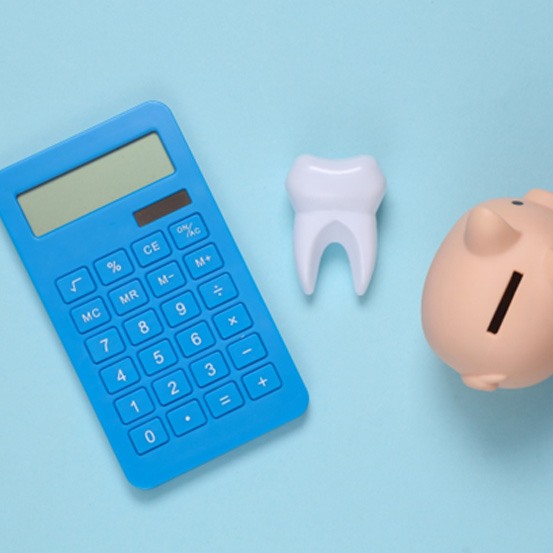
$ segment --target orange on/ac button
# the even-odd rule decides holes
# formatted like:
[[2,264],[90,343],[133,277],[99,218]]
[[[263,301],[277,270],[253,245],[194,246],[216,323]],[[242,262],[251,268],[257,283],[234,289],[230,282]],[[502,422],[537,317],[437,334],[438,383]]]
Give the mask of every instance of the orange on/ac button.
[[160,231],[144,238],[132,244],[132,248],[139,264],[144,267],[168,256],[171,252],[170,246],[164,236]]

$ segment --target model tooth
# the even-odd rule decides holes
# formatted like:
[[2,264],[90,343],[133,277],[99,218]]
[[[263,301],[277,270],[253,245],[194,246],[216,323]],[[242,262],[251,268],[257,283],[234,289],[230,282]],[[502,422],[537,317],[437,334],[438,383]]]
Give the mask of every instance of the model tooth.
[[377,248],[377,234],[376,213],[384,195],[386,187],[385,179],[374,158],[367,156],[338,160],[332,160],[304,155],[296,159],[287,178],[286,187],[295,212],[294,235],[294,251],[297,270],[303,291],[309,295],[314,291],[321,258],[327,246],[333,243],[341,244],[347,252],[352,273],[355,291],[359,296],[364,294],[371,279],[375,264]]

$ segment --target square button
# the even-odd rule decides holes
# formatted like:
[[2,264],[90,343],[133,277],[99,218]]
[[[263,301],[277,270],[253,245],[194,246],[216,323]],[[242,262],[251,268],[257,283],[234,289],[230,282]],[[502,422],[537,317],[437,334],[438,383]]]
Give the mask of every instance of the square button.
[[61,296],[66,303],[70,303],[75,301],[94,291],[96,287],[88,270],[83,267],[57,280],[56,283]]
[[281,381],[273,365],[269,364],[248,374],[243,377],[243,382],[249,396],[255,400],[268,394],[281,387]]
[[97,272],[103,284],[108,285],[132,273],[134,270],[133,266],[127,254],[124,250],[117,250],[94,263]]
[[177,436],[181,436],[191,431],[204,425],[207,421],[206,417],[197,401],[192,401],[179,408],[169,412],[167,416],[170,424],[174,432]]
[[167,241],[161,232],[157,232],[143,239],[133,243],[132,248],[135,255],[140,265],[144,267],[154,263],[168,256],[172,252]]
[[214,317],[214,322],[217,329],[222,338],[228,338],[237,334],[251,327],[253,323],[246,309],[243,304],[238,304]]
[[205,399],[208,406],[212,414],[216,419],[240,407],[245,403],[234,381],[229,383],[214,391],[206,394]]
[[138,454],[142,455],[166,443],[169,439],[164,427],[160,420],[156,418],[130,431],[129,436]]

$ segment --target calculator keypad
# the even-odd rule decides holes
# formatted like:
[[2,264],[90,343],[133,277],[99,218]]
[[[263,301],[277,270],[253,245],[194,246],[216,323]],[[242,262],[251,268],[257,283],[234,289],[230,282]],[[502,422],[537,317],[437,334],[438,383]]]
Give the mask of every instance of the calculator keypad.
[[[211,235],[200,215],[195,214],[167,227],[175,251],[163,231],[158,231],[104,256],[93,264],[95,272],[83,266],[55,282],[64,303],[71,303],[70,316],[83,339],[90,358],[98,367],[98,376],[122,425],[129,428],[128,436],[136,452],[142,456],[174,439],[179,439],[208,424],[213,424],[252,401],[257,401],[281,387],[281,380],[260,335],[255,330],[255,323],[245,303],[240,300],[240,291],[225,267],[224,260],[215,243],[197,244]],[[138,265],[132,263],[129,249]],[[81,297],[84,303],[73,306]],[[96,297],[86,299],[95,291]]]

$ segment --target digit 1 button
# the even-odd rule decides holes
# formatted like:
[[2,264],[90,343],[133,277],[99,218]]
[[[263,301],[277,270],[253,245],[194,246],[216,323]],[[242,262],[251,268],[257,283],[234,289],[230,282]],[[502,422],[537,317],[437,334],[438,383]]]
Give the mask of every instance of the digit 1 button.
[[89,272],[86,268],[81,268],[64,277],[58,279],[56,283],[63,300],[67,303],[73,302],[95,290],[96,287]]
[[229,374],[229,369],[223,357],[220,352],[215,352],[205,357],[190,364],[190,369],[199,387],[203,387],[224,377]]
[[262,367],[243,377],[243,383],[250,397],[254,400],[266,395],[275,390],[281,387],[281,382],[273,366],[269,364]]
[[106,256],[99,260],[94,264],[101,281],[104,285],[108,285],[132,273],[134,269],[128,256],[124,250],[118,250]]
[[145,389],[138,389],[132,393],[119,399],[115,403],[115,407],[123,423],[126,424],[130,423],[150,413],[154,410],[153,404]]
[[139,375],[131,359],[126,358],[100,371],[100,375],[108,392],[111,394],[115,393],[133,384],[139,380]]
[[85,343],[90,355],[94,362],[100,363],[124,351],[125,346],[118,332],[115,328],[111,328],[104,331],[103,333],[90,338]]
[[177,370],[165,377],[154,382],[153,385],[154,390],[159,400],[162,405],[167,405],[182,398],[189,394],[192,390],[184,373],[182,370]]
[[156,418],[130,431],[129,436],[138,454],[142,455],[168,442],[168,435],[160,420]]
[[173,430],[177,436],[181,436],[193,430],[202,426],[206,423],[206,418],[198,402],[196,401],[192,401],[179,408],[169,412],[167,416]]

